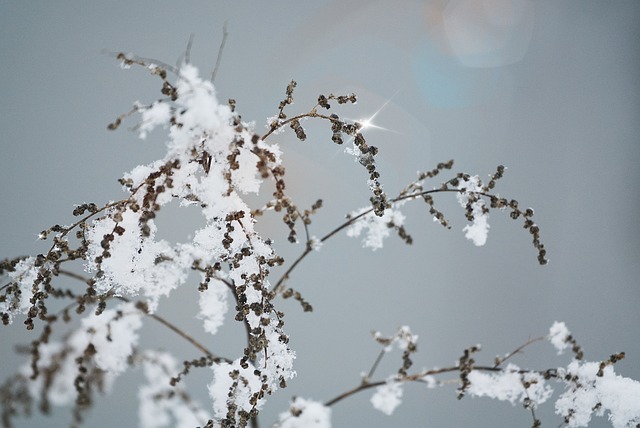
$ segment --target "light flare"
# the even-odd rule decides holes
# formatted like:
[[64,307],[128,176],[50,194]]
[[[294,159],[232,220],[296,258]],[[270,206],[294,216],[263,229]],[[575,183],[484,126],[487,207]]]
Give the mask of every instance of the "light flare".
[[[386,131],[398,134],[403,135],[401,132],[397,131],[374,124],[373,122],[376,116],[382,112],[386,107],[397,95],[402,89],[401,87],[379,107],[372,115],[365,119],[355,120],[362,125],[361,129],[367,129],[367,128]],[[349,120],[353,120],[355,119],[345,118]]]

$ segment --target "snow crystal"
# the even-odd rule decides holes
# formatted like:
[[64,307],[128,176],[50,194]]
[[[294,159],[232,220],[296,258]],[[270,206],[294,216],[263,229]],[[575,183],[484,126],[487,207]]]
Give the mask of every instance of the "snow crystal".
[[[268,117],[266,121],[265,126],[267,129],[272,129],[272,125],[274,124],[279,125],[282,121],[280,120],[278,115],[273,115],[275,116]],[[275,135],[285,132],[286,128],[285,126],[280,126],[280,127],[276,129],[273,133]]]
[[551,327],[549,331],[549,339],[551,343],[557,350],[559,355],[563,353],[566,349],[572,347],[566,340],[570,335],[570,333],[564,322],[560,322],[556,321]]
[[622,427],[635,426],[640,423],[640,382],[636,381],[632,379],[616,375],[611,367],[604,370],[604,375],[602,379],[598,380],[598,395],[603,408],[610,412],[609,418],[614,428]]
[[486,214],[475,217],[473,223],[464,227],[462,232],[465,232],[465,237],[473,242],[477,246],[481,246],[485,245],[488,235],[488,230],[490,226],[487,221],[488,215]]
[[390,416],[401,403],[401,400],[403,392],[401,383],[394,377],[388,379],[386,383],[376,388],[376,391],[370,400],[374,408]]
[[405,351],[410,344],[417,344],[418,336],[411,333],[410,327],[406,326],[401,326],[398,330],[393,336],[389,338],[385,338],[381,333],[377,331],[373,332],[373,336],[375,340],[386,345],[383,349],[384,352],[392,352],[394,345],[396,345],[398,350]]
[[331,409],[325,406],[321,403],[313,400],[296,397],[291,404],[289,412],[284,412],[280,414],[278,428],[331,428]]

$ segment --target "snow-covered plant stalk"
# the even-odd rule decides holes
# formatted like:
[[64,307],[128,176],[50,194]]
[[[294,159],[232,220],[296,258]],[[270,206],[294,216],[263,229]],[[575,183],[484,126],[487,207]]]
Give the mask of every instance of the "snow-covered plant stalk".
[[[186,62],[178,69],[119,53],[123,66],[140,65],[161,80],[163,98],[147,105],[136,103],[132,112],[119,117],[107,128],[115,130],[130,113],[141,114],[137,129],[143,139],[156,127],[164,127],[168,134],[166,154],[161,159],[135,168],[119,180],[127,196],[105,204],[85,203],[74,208],[75,222],[41,231],[40,238],[51,242],[48,250],[36,256],[7,259],[0,262],[0,272],[7,280],[0,285],[0,313],[4,326],[20,319],[29,331],[40,325],[41,331],[31,342],[29,361],[0,387],[3,426],[10,426],[14,416],[30,413],[35,402],[45,414],[52,405],[73,405],[73,425],[79,425],[96,399],[96,393],[108,392],[117,377],[133,367],[142,367],[147,383],[140,388],[139,424],[144,427],[179,426],[235,427],[258,426],[258,415],[269,395],[286,386],[296,373],[279,299],[294,297],[306,312],[313,308],[287,281],[303,259],[343,229],[349,236],[364,236],[363,245],[376,250],[393,230],[409,245],[413,240],[405,229],[401,207],[411,200],[422,200],[435,221],[448,228],[450,223],[435,206],[434,194],[453,193],[464,209],[468,224],[463,231],[476,246],[486,243],[490,210],[506,210],[530,232],[540,265],[548,262],[532,210],[495,194],[493,189],[506,170],[500,165],[485,184],[476,176],[458,172],[434,187],[425,182],[453,168],[453,161],[440,163],[433,170],[423,173],[394,197],[385,194],[375,160],[379,149],[366,143],[361,123],[344,120],[336,113],[328,114],[332,104],[356,103],[356,95],[321,95],[310,111],[289,117],[284,111],[293,101],[295,82],[291,81],[275,116],[268,120],[266,134],[260,135],[235,112],[235,100],[219,103],[212,82],[202,79],[194,66]],[[536,426],[535,408],[550,397],[549,379],[565,383],[568,388],[555,405],[569,426],[585,426],[592,413],[610,412],[614,427],[640,423],[640,407],[609,391],[621,386],[637,394],[638,382],[616,376],[610,366],[622,357],[620,353],[601,363],[581,363],[582,354],[563,324],[555,324],[548,336],[559,350],[572,343],[576,359],[566,369],[526,370],[504,363],[522,348],[494,361],[493,365],[478,366],[473,357],[480,347],[468,348],[455,366],[411,372],[417,339],[406,326],[391,337],[374,336],[384,349],[360,385],[324,403],[297,398],[278,423],[282,427],[330,426],[331,406],[356,393],[375,387],[373,406],[389,415],[401,401],[403,385],[410,381],[438,385],[437,375],[456,372],[459,377],[458,398],[468,394],[522,403],[531,413]],[[300,141],[308,138],[302,124],[306,118],[328,122],[332,143],[350,145],[347,150],[365,170],[371,205],[348,214],[347,219],[319,239],[310,233],[311,217],[323,206],[320,199],[308,209],[300,209],[286,192],[285,168],[274,136],[290,127]],[[198,308],[193,308],[208,334],[216,334],[231,306],[235,311],[235,320],[244,325],[246,344],[240,355],[220,355],[225,350],[211,350],[157,312],[160,305],[171,300],[172,291],[186,284],[192,271],[200,275]],[[158,238],[157,213],[169,203],[200,208],[204,225],[192,233],[190,241],[177,244]],[[198,356],[180,366],[171,354],[139,347],[139,330],[147,319],[155,320],[193,346]],[[303,233],[304,251],[289,263],[275,253],[271,240],[258,234],[254,226],[260,217],[273,211],[282,217],[290,243],[297,243]],[[190,372],[208,367],[211,372],[208,406],[193,401],[184,380]],[[403,352],[400,370],[379,381],[372,380],[380,358],[396,346]],[[265,184],[274,188],[271,199],[260,207],[251,207],[245,195],[257,193]],[[61,288],[58,284],[60,275],[80,281],[84,287]],[[269,278],[272,267],[285,265],[285,273],[274,282]],[[69,334],[55,333],[75,319]]]

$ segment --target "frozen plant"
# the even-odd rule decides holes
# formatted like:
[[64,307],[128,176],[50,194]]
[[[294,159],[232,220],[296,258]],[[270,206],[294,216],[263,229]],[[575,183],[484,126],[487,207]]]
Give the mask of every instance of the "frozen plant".
[[[230,427],[258,426],[258,416],[270,397],[295,377],[295,350],[290,347],[280,299],[295,298],[306,312],[312,310],[311,303],[287,283],[291,274],[309,254],[318,252],[324,242],[344,229],[349,236],[364,236],[363,245],[379,249],[392,231],[409,245],[413,240],[404,227],[403,205],[413,200],[422,200],[435,221],[449,228],[450,222],[435,206],[434,195],[450,193],[459,200],[468,223],[463,232],[476,245],[483,245],[487,238],[489,213],[497,208],[520,220],[531,236],[541,266],[548,261],[531,208],[522,209],[517,201],[498,196],[493,190],[506,169],[499,165],[486,183],[466,173],[453,174],[434,187],[425,183],[452,170],[453,161],[443,162],[418,177],[392,198],[385,192],[376,164],[378,149],[365,141],[362,123],[345,120],[330,107],[357,102],[357,95],[320,95],[311,110],[291,116],[285,109],[292,104],[296,82],[291,81],[263,136],[237,115],[235,101],[219,102],[212,81],[202,78],[194,65],[185,62],[178,68],[152,63],[132,55],[117,54],[124,67],[141,66],[160,79],[162,98],[148,104],[135,103],[132,112],[119,117],[107,127],[113,131],[133,112],[141,115],[137,130],[143,139],[156,127],[164,128],[168,136],[165,157],[133,169],[119,180],[126,196],[103,204],[84,203],[73,208],[74,223],[49,227],[38,236],[50,246],[37,256],[8,258],[0,262],[0,316],[5,326],[21,321],[29,332],[29,357],[0,387],[3,426],[9,427],[17,416],[29,416],[34,405],[47,414],[52,406],[72,405],[72,426],[78,426],[102,393],[108,393],[115,380],[135,367],[141,367],[146,380],[139,390],[139,425],[143,427],[183,426]],[[522,348],[540,339],[533,340],[489,364],[479,365],[475,360],[479,345],[467,348],[454,366],[413,370],[418,338],[407,326],[388,337],[376,332],[373,337],[383,348],[360,384],[325,402],[295,397],[276,425],[283,427],[330,427],[332,405],[356,393],[375,388],[371,401],[375,408],[389,415],[402,403],[403,386],[410,381],[439,387],[441,375],[456,373],[458,399],[467,395],[484,396],[522,405],[531,412],[534,427],[541,425],[534,411],[551,397],[552,384],[560,383],[566,387],[555,408],[569,426],[586,426],[592,416],[607,413],[616,428],[640,424],[640,400],[627,399],[638,395],[639,383],[615,374],[612,365],[625,354],[614,354],[606,362],[584,362],[582,351],[563,324],[556,323],[547,336],[559,351],[572,348],[575,359],[566,367],[539,370],[521,369],[510,361]],[[304,210],[287,193],[281,151],[273,137],[289,127],[301,141],[308,137],[302,123],[309,119],[325,121],[331,130],[326,137],[336,144],[353,144],[349,151],[364,170],[363,190],[370,193],[370,205],[353,211],[331,231],[320,237],[311,234],[312,217],[323,207],[321,199]],[[200,274],[198,305],[193,310],[206,332],[216,334],[231,307],[236,321],[244,326],[245,346],[240,354],[224,355],[225,349],[211,350],[170,321],[157,314],[159,306],[171,301],[174,290],[186,285],[192,272]],[[184,243],[172,243],[158,237],[157,213],[171,203],[199,208],[204,223]],[[138,331],[147,319],[154,319],[194,348],[197,356],[180,364],[168,352],[141,348]],[[262,215],[281,215],[288,241],[303,243],[304,249],[294,261],[286,261],[275,253],[271,239],[261,236],[254,227]],[[209,404],[195,402],[186,385],[186,378],[196,370],[208,378]],[[401,364],[397,371],[374,381],[380,359],[394,350],[401,352]],[[267,185],[274,188],[270,199],[259,207],[251,206],[248,197]],[[62,288],[61,276],[77,281],[77,287]],[[271,269],[283,265],[282,277],[271,280]]]

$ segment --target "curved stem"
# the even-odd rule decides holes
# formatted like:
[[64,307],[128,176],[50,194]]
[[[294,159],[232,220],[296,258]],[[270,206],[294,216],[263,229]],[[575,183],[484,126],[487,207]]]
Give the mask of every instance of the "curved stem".
[[[212,357],[213,361],[217,363],[224,362],[231,363],[231,360],[226,358],[217,356],[194,338],[178,327],[159,315],[150,313],[140,305],[136,305],[136,308],[142,312],[160,323],[190,343],[207,356]],[[87,282],[88,278],[70,271],[60,270],[59,273],[72,278],[85,282]],[[131,300],[122,296],[111,296],[114,298],[130,304]]]
[[214,83],[217,72],[219,68],[222,56],[223,51],[225,46],[228,35],[227,27],[229,22],[225,21],[223,28],[223,35],[221,43],[219,47],[215,65],[211,73],[210,82]]
[[272,128],[265,134],[260,139],[264,141],[267,138],[277,130],[288,124],[293,121],[308,117],[319,118],[332,121],[333,119],[329,116],[317,113],[316,109],[318,106],[317,104],[310,112],[301,114],[287,119],[279,123],[276,127]]
[[[388,381],[382,381],[370,382],[366,379],[359,385],[325,402],[323,406],[331,406],[346,398],[365,390],[383,385]],[[546,336],[541,336],[529,340],[508,354],[493,366],[473,366],[472,369],[481,371],[500,372],[505,369],[499,367],[503,362],[522,351],[526,347],[536,342],[546,339]],[[461,370],[461,365],[451,367],[428,370],[416,374],[405,376],[397,380],[399,382],[424,382],[426,376],[431,376],[440,374],[453,372]],[[518,373],[526,373],[537,372],[533,370],[518,370]],[[380,358],[380,355],[376,361],[376,364]]]
[[356,387],[343,393],[324,403],[324,406],[329,407],[346,398],[359,392],[363,391],[367,389],[372,388],[383,385],[387,382],[385,381],[379,381],[375,382],[371,382],[363,383]]
[[308,254],[313,250],[307,246],[303,252],[292,264],[280,278],[277,282],[273,288],[273,292],[278,293],[282,289],[284,281],[288,279],[289,275],[295,268],[306,256]]
[[544,340],[548,337],[546,336],[541,336],[529,340],[508,354],[504,357],[499,359],[496,359],[496,364],[493,366],[498,369],[500,365],[515,355],[519,353],[526,347],[533,343]]
[[[386,384],[388,381],[378,381],[374,382],[365,382],[331,399],[324,403],[324,406],[329,407],[350,396],[365,390]],[[417,374],[406,376],[398,380],[398,382],[424,382],[424,377],[453,372],[460,370],[460,366],[454,366],[445,368],[428,370]],[[503,369],[493,366],[474,366],[472,370],[497,372],[503,371]],[[530,373],[536,371],[530,370],[519,370],[518,373]]]
[[[226,358],[217,356],[209,350],[203,345],[183,330],[179,328],[162,317],[152,313],[150,313],[141,307],[141,305],[136,305],[136,308],[142,311],[146,315],[152,318],[160,323],[186,340],[206,355],[212,358],[212,360],[218,364],[222,362],[231,363],[232,361]],[[130,303],[131,300],[121,296],[115,296],[113,297],[124,302]]]
[[[352,217],[328,233],[320,239],[321,243],[325,241],[373,211],[373,208],[369,208],[356,216]],[[289,275],[295,268],[311,251],[313,250],[307,247],[278,280],[273,289],[274,293],[280,291],[284,282],[288,279]],[[389,201],[393,203],[405,200],[415,199],[421,196],[433,193],[448,192],[453,192],[457,193],[460,191],[456,189],[431,189],[433,190],[422,191],[415,193],[400,196]],[[488,195],[483,195],[484,196],[490,196]]]

